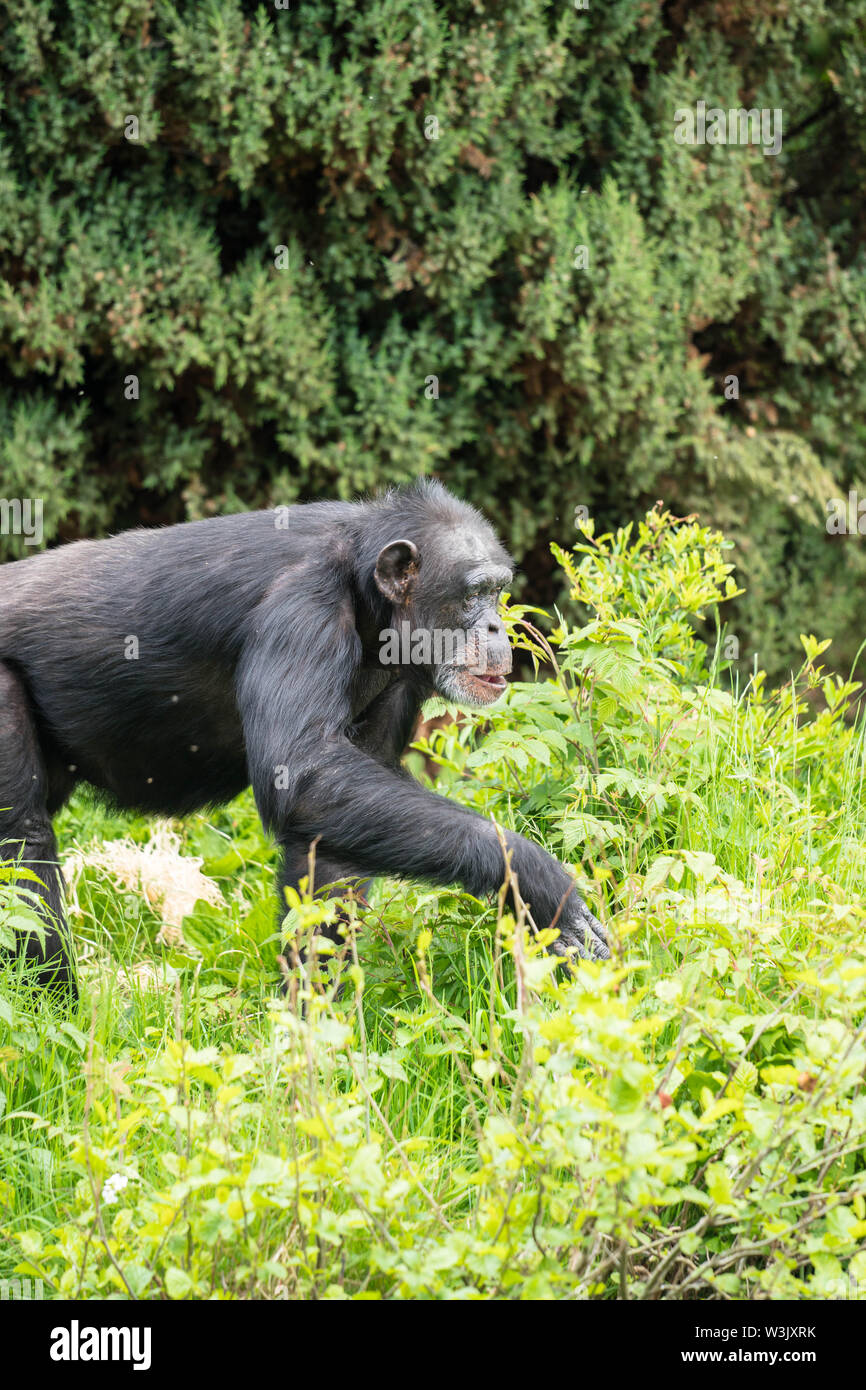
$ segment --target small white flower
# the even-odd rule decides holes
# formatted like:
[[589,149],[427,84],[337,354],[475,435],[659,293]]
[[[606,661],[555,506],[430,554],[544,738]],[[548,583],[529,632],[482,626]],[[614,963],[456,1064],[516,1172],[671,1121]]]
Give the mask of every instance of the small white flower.
[[106,1181],[103,1187],[101,1196],[104,1203],[110,1205],[117,1202],[118,1194],[121,1191],[129,1184],[129,1177],[119,1174],[112,1174]]

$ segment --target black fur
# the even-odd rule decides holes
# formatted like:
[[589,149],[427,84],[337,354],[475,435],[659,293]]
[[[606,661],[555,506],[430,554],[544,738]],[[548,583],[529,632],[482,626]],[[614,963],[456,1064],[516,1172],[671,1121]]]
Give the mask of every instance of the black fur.
[[[27,948],[44,963],[43,977],[74,987],[62,909],[62,885],[51,821],[78,781],[86,781],[124,809],[177,816],[229,799],[251,782],[264,824],[284,849],[283,884],[306,873],[309,845],[318,837],[316,885],[386,873],[441,883],[460,882],[477,896],[497,890],[503,879],[502,852],[493,823],[419,786],[399,766],[422,702],[436,689],[480,691],[477,704],[496,696],[459,666],[382,665],[380,633],[408,619],[413,627],[459,628],[486,644],[486,670],[495,674],[511,669],[507,643],[491,594],[511,563],[485,519],[435,483],[421,483],[370,502],[309,504],[280,512],[249,513],[73,544],[0,567],[0,856],[29,863],[42,877],[49,933],[44,953],[33,938]],[[566,871],[540,847],[509,833],[518,880],[540,926],[559,916],[561,950],[607,955],[601,929],[581,902]]]

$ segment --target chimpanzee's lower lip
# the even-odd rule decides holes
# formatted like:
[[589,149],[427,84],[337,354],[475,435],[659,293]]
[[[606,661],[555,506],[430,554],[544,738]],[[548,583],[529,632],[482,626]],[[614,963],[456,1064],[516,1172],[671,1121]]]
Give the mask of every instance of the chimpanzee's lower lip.
[[506,678],[498,673],[493,675],[480,675],[476,677],[480,682],[493,688],[499,690],[505,689],[507,683]]

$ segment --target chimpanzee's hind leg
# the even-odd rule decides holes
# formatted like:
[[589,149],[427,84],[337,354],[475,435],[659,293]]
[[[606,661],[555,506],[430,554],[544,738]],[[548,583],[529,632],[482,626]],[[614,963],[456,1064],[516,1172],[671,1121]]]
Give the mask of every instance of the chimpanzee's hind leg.
[[0,862],[20,864],[34,872],[42,882],[20,877],[19,887],[37,894],[41,900],[40,915],[45,923],[44,942],[35,930],[27,935],[24,955],[39,965],[37,979],[46,986],[61,987],[75,998],[77,993],[70,955],[69,936],[63,908],[63,886],[50,814],[64,798],[59,784],[65,782],[63,792],[67,792],[73,779],[63,776],[56,767],[51,777],[39,739],[30,701],[22,680],[12,667],[0,660]]

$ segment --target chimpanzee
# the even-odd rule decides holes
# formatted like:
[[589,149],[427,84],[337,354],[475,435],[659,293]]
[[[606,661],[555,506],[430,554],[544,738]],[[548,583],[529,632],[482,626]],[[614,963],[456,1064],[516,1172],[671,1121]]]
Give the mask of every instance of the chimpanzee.
[[[262,821],[282,848],[281,884],[295,884],[307,872],[309,847],[316,840],[316,887],[385,874],[463,885],[476,896],[497,891],[504,879],[503,849],[494,823],[422,787],[400,767],[422,702],[435,692],[466,705],[486,706],[502,695],[512,657],[497,605],[500,592],[511,580],[511,562],[485,518],[434,481],[422,481],[361,503],[321,502],[128,532],[105,540],[76,542],[0,567],[0,858],[25,864],[40,876],[47,931],[27,938],[41,980],[75,990],[51,818],[82,780],[122,809],[176,816],[228,800],[251,782]],[[558,926],[557,953],[607,958],[605,935],[560,864],[533,842],[508,831],[513,868],[537,926]]]

